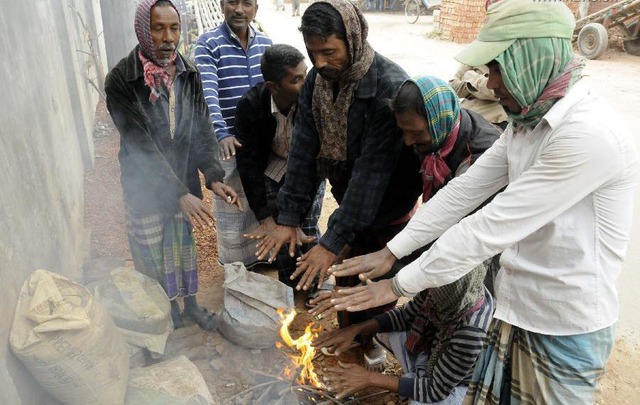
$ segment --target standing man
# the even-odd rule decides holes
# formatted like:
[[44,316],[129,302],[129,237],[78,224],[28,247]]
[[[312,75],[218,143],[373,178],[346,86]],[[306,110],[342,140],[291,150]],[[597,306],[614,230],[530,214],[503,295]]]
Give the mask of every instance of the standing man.
[[[402,133],[397,125],[389,103],[408,76],[399,66],[374,51],[367,41],[368,26],[361,12],[348,0],[315,1],[304,12],[300,29],[309,55],[314,67],[307,77],[299,99],[285,183],[278,196],[278,227],[259,244],[259,258],[266,257],[273,247],[275,252],[288,243],[292,257],[297,243],[296,229],[310,204],[317,177],[329,179],[331,190],[339,205],[330,217],[327,230],[317,245],[300,258],[292,279],[301,276],[296,288],[307,290],[319,275],[318,283],[322,283],[327,269],[346,251],[358,255],[376,251],[403,228],[412,214],[422,187],[419,169],[420,163],[412,148],[403,144]],[[339,319],[341,327],[363,321],[383,312],[385,308],[355,314],[341,313]],[[357,277],[336,279],[339,286],[358,282]]]
[[108,73],[106,80],[107,107],[121,136],[119,156],[129,242],[136,270],[156,280],[163,286],[171,303],[173,323],[176,328],[183,325],[177,298],[184,297],[184,314],[206,330],[215,330],[216,318],[197,304],[195,296],[198,290],[196,248],[192,232],[192,226],[212,226],[213,218],[208,208],[203,202],[198,170],[203,173],[208,188],[224,201],[242,208],[233,189],[223,184],[223,171],[217,159],[217,143],[210,125],[199,73],[194,65],[176,51],[180,36],[180,15],[170,0],[144,0],[138,7],[135,18],[135,29],[139,44]]
[[300,0],[292,0],[292,16],[300,16]]
[[[238,169],[249,204],[260,224],[259,228],[246,236],[257,239],[271,232],[276,226],[275,220],[278,216],[277,199],[278,192],[284,183],[292,131],[297,109],[297,100],[305,80],[307,69],[302,53],[290,45],[278,44],[267,49],[261,59],[261,71],[265,81],[251,88],[239,101],[236,112],[236,130],[238,138],[243,147],[237,150]],[[305,242],[309,239],[320,240],[318,221],[321,212],[325,187],[325,182],[318,179],[312,190],[312,204],[301,218],[302,230],[305,234],[302,238]],[[288,285],[292,284],[291,276],[295,270],[295,257],[290,257],[286,249],[280,249],[276,261],[280,281]],[[313,245],[305,244],[297,255],[307,252]]]
[[[563,3],[526,0],[502,0],[488,5],[486,22],[475,41],[456,57],[460,62],[472,66],[489,65],[488,88],[493,90],[510,117],[510,124],[499,140],[463,175],[451,182],[418,211],[406,228],[377,255],[394,261],[439,237],[435,244],[418,260],[404,267],[394,278],[343,292],[344,298],[335,299],[336,309],[361,310],[449,283],[467,274],[476,264],[503,250],[496,285],[496,312],[467,394],[467,403],[520,403],[579,404],[595,403],[604,368],[613,347],[618,309],[616,280],[623,263],[630,232],[637,171],[637,153],[628,129],[617,112],[606,102],[595,96],[581,79],[585,60],[574,55],[571,41],[575,22],[572,14]],[[483,200],[506,185],[506,189],[481,210],[461,220]]]
[[[235,126],[235,113],[237,103],[250,87],[263,81],[260,69],[260,60],[263,53],[271,44],[271,40],[251,27],[250,23],[254,18],[258,9],[257,0],[222,0],[221,4],[226,20],[217,27],[199,37],[195,50],[195,62],[201,72],[206,101],[209,107],[210,118],[219,144],[219,151],[225,173],[225,183],[237,189],[243,206],[248,206],[236,165],[236,149],[242,146],[236,137]],[[223,264],[241,261],[248,267],[256,263],[255,243],[242,235],[258,226],[254,213],[248,209],[243,212],[226,204],[221,198],[214,198],[214,211],[217,221],[218,259]]]

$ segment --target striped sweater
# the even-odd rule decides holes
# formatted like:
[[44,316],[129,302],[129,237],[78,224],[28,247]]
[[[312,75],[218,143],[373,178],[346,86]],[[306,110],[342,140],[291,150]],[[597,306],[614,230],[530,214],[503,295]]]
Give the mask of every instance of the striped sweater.
[[235,111],[237,103],[250,87],[263,81],[260,66],[260,61],[263,53],[273,43],[268,37],[250,27],[248,46],[246,52],[242,47],[238,38],[229,27],[225,21],[212,30],[204,34],[198,39],[195,50],[195,62],[201,73],[202,82],[206,101],[209,108],[210,117],[218,140],[231,136],[235,136]]
[[[482,306],[464,317],[459,325],[452,333],[441,356],[436,363],[432,375],[417,372],[418,377],[401,377],[398,389],[398,394],[421,403],[430,403],[442,401],[449,396],[455,387],[468,385],[472,375],[475,363],[482,349],[484,340],[492,318],[494,308],[493,299],[485,288],[485,300]],[[409,330],[426,297],[427,292],[423,291],[402,307],[398,307],[376,317],[380,327],[380,332],[396,332]],[[415,366],[426,371],[427,364]],[[437,331],[433,335],[438,336]]]

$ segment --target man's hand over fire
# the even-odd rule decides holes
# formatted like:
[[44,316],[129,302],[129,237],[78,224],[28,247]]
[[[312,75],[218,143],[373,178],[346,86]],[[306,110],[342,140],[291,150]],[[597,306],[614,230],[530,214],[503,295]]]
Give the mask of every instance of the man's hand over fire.
[[359,323],[355,325],[351,325],[345,328],[327,332],[318,337],[312,345],[318,349],[326,348],[333,355],[337,356],[349,349],[356,336],[361,333],[361,327]]
[[335,254],[319,244],[315,246],[305,254],[298,258],[297,263],[297,267],[295,271],[291,276],[292,280],[301,275],[302,276],[296,287],[297,290],[308,290],[311,286],[317,274],[319,274],[318,287],[320,287],[324,281],[327,271],[334,262],[337,256]]
[[330,385],[331,390],[340,392],[336,395],[336,399],[340,400],[353,394],[363,389],[373,385],[373,381],[377,373],[369,371],[358,365],[354,364],[343,363],[339,361],[338,364],[339,367],[328,368],[327,371],[331,373],[329,377]]
[[320,290],[315,298],[314,298],[309,301],[313,308],[308,311],[308,313],[315,317],[321,315],[325,316],[337,311],[335,309],[333,304],[332,299],[339,297],[337,290],[336,291],[335,286],[333,291],[324,291]]
[[243,234],[244,237],[251,239],[262,239],[274,231],[277,225],[272,217],[268,217],[260,221],[259,227],[253,231]]
[[284,245],[289,244],[289,254],[292,258],[295,254],[295,249],[297,242],[297,233],[296,228],[281,225],[277,225],[269,234],[263,237],[257,245],[257,250],[256,255],[259,260],[264,260],[269,255],[268,262],[273,262],[275,259],[277,254]]
[[344,288],[339,290],[335,293],[336,297],[331,299],[330,301],[336,311],[340,311],[345,310],[349,312],[355,312],[364,310],[390,303],[398,299],[398,296],[393,292],[391,279],[386,279],[376,282],[366,280],[367,285],[350,288]]
[[332,265],[327,274],[340,277],[360,275],[360,281],[370,280],[378,278],[390,271],[393,265],[397,259],[387,247],[376,252],[344,260],[341,264]]

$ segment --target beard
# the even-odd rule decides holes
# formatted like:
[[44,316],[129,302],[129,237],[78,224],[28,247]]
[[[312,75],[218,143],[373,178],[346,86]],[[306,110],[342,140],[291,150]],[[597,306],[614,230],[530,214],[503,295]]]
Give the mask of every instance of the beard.
[[175,48],[173,47],[164,47],[162,46],[157,49],[156,54],[156,63],[161,66],[167,66],[170,62],[174,52],[175,52]]
[[332,67],[325,67],[323,68],[318,70],[318,74],[320,74],[325,80],[332,81],[338,81],[343,71]]

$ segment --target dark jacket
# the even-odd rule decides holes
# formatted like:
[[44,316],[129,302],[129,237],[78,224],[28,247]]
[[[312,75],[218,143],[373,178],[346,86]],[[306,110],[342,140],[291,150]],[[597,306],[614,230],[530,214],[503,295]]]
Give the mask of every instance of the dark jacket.
[[[328,229],[319,242],[337,255],[345,245],[353,243],[360,234],[369,230],[381,230],[410,211],[421,193],[420,162],[412,148],[404,146],[401,130],[397,127],[394,115],[389,106],[389,100],[395,97],[400,85],[409,77],[399,66],[376,52],[373,63],[366,74],[358,83],[348,117],[347,150],[346,165],[339,175],[329,179],[332,193],[340,205],[329,218]],[[309,204],[310,189],[317,174],[316,160],[320,147],[320,141],[311,109],[313,90],[317,73],[314,67],[308,75],[300,95],[290,150],[285,183],[278,196],[279,217],[278,223],[289,226],[298,226],[300,215]]]
[[445,160],[452,173],[451,178],[446,180],[445,184],[454,176],[462,163],[467,159],[469,164],[473,164],[486,150],[490,148],[493,144],[500,136],[502,132],[498,127],[490,123],[479,114],[463,108],[460,111],[460,127],[455,145],[452,151]]
[[217,160],[217,142],[211,125],[198,71],[190,61],[178,54],[186,68],[183,79],[175,83],[181,87],[176,90],[176,106],[180,114],[177,118],[174,139],[171,139],[169,122],[160,100],[153,104],[149,101],[150,90],[144,83],[142,64],[138,56],[138,46],[112,69],[106,77],[105,88],[107,96],[107,107],[121,136],[119,159],[121,167],[121,181],[125,202],[128,208],[142,215],[178,213],[178,199],[188,193],[202,198],[198,169],[203,172],[208,188],[213,181],[222,182],[225,173]]
[[247,91],[237,104],[235,118],[236,136],[242,147],[237,149],[236,162],[245,193],[251,209],[259,221],[271,216],[267,203],[264,174],[271,156],[272,144],[277,127],[277,122],[271,111],[271,94],[263,82],[254,86]]

